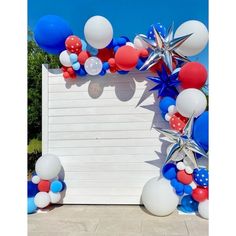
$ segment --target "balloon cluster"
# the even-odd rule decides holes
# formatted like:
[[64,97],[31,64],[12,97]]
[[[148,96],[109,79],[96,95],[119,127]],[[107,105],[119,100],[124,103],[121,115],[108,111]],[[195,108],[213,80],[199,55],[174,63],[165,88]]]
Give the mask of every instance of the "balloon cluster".
[[33,175],[31,181],[28,181],[28,214],[35,213],[39,207],[39,209],[45,208],[51,203],[58,203],[61,198],[61,192],[64,190],[65,186],[64,182],[58,179],[58,175],[61,169],[61,164],[57,156],[50,154],[45,154],[38,159],[36,163],[35,168],[36,174]]

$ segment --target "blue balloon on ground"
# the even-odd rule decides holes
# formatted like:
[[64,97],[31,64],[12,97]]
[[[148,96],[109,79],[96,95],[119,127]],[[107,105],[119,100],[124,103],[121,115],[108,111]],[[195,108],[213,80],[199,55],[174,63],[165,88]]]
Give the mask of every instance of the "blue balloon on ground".
[[173,105],[177,104],[176,103],[175,99],[174,99],[170,97],[167,96],[163,98],[160,100],[159,106],[161,111],[167,113],[168,111],[169,106]]
[[64,49],[65,51],[65,41],[67,37],[73,34],[73,33],[68,24],[65,20],[57,16],[53,15],[47,15],[41,18],[40,18],[36,25],[34,32],[34,36],[35,40],[39,46],[41,48],[48,53],[55,54],[60,54]]
[[181,201],[181,208],[180,208],[183,212],[187,213],[196,212],[198,209],[198,202],[194,200],[191,196],[192,195],[187,195],[183,197]]
[[29,197],[27,201],[27,213],[30,214],[35,213],[37,210],[37,206],[36,206],[34,201],[34,197]]
[[195,120],[193,128],[193,139],[199,144],[200,144],[205,151],[208,151],[208,131],[209,121],[208,123],[209,117],[209,113],[210,112],[206,111],[203,113]]
[[33,197],[39,192],[38,187],[38,185],[33,183],[32,181],[28,181],[27,184],[28,197]]
[[195,182],[199,185],[204,187],[208,186],[209,178],[209,174],[207,169],[203,168],[198,168],[200,169],[195,169],[193,173],[193,177]]
[[56,180],[52,182],[50,186],[50,190],[55,193],[61,192],[63,188],[63,183],[61,181],[57,180]]
[[86,76],[87,74],[87,72],[85,70],[83,65],[81,65],[79,70],[77,71],[75,71],[77,75],[83,77],[81,76]]
[[166,179],[170,180],[176,178],[177,172],[176,164],[175,166],[173,163],[169,163],[165,165],[162,169],[162,174]]
[[101,76],[107,75],[106,74],[106,70],[102,69],[100,73],[98,74]]
[[149,39],[153,39],[154,41],[155,37],[153,27],[158,31],[160,35],[164,38],[166,37],[166,28],[162,25],[159,23],[156,23],[152,24],[149,28],[148,33],[147,31],[147,36]]

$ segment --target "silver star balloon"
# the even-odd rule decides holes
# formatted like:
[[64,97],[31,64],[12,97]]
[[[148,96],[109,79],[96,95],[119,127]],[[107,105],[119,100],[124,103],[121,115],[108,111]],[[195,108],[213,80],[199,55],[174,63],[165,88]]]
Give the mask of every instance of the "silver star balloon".
[[195,168],[198,168],[194,153],[197,153],[205,157],[209,157],[208,156],[204,150],[191,138],[193,126],[194,116],[192,116],[188,121],[185,127],[184,128],[182,133],[172,130],[157,128],[155,128],[159,133],[163,135],[172,143],[170,146],[170,150],[167,155],[166,162],[167,163],[171,161],[179,161],[187,157],[191,163],[192,163]]
[[189,34],[181,37],[175,38],[173,38],[174,32],[173,34],[174,28],[174,24],[172,23],[165,38],[162,37],[157,30],[153,27],[155,38],[154,40],[150,39],[147,37],[143,35],[138,35],[138,37],[146,43],[148,47],[151,52],[150,52],[149,56],[140,69],[140,70],[144,69],[147,70],[151,67],[156,64],[162,59],[172,73],[173,69],[172,65],[173,61],[173,58],[186,62],[190,61],[187,57],[176,52],[176,49],[188,39],[192,34]]

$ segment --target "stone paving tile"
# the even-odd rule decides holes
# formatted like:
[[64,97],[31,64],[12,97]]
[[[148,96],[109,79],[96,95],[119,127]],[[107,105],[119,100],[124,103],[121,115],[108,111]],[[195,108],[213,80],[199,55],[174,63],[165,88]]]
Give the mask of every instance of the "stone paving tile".
[[189,235],[194,236],[208,236],[208,221],[203,219],[202,221],[185,221],[189,232]]

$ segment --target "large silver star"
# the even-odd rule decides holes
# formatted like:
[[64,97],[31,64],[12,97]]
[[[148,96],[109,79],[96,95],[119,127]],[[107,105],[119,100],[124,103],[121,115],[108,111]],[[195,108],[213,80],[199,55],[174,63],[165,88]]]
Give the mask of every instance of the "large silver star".
[[193,126],[194,116],[192,116],[188,121],[182,133],[172,130],[158,128],[154,127],[159,133],[163,135],[172,143],[170,146],[170,150],[168,154],[167,153],[166,163],[170,162],[171,161],[179,161],[187,157],[192,164],[193,164],[194,168],[198,168],[194,153],[197,153],[205,157],[209,157],[208,156],[204,150],[191,138]]
[[164,38],[160,35],[158,31],[153,26],[154,35],[155,33],[155,40],[150,39],[147,37],[143,35],[138,35],[138,37],[144,41],[147,45],[150,51],[151,51],[148,58],[140,69],[140,70],[144,69],[147,70],[151,67],[156,64],[162,59],[172,73],[173,69],[172,65],[173,61],[173,58],[183,61],[188,62],[189,60],[187,57],[176,52],[176,49],[188,39],[192,34],[185,35],[174,39],[174,24],[172,23],[168,30],[167,36]]

